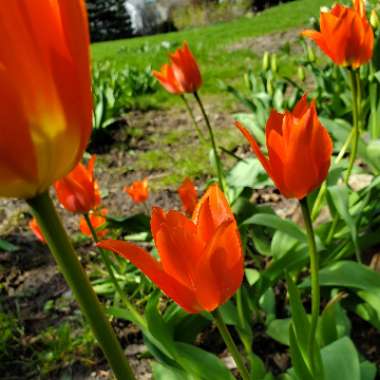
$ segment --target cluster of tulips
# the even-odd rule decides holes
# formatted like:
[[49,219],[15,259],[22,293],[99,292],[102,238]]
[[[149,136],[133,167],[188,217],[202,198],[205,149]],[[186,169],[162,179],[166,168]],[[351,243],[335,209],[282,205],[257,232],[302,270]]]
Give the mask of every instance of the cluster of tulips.
[[[0,116],[2,132],[0,142],[0,196],[23,198],[30,206],[34,216],[31,226],[48,245],[118,379],[135,379],[134,375],[120,345],[81,265],[50,198],[49,189],[53,183],[60,203],[71,212],[82,214],[81,231],[94,237],[110,276],[126,307],[137,323],[146,326],[143,318],[123,293],[113,272],[112,259],[106,251],[112,251],[130,261],[155,283],[165,294],[189,313],[207,312],[211,314],[244,380],[255,379],[254,368],[249,368],[226,327],[218,309],[238,291],[244,278],[244,254],[237,223],[229,205],[225,175],[210,121],[198,93],[203,81],[199,67],[187,44],[170,55],[170,63],[153,73],[165,89],[183,99],[195,124],[195,120],[185,95],[192,94],[199,106],[207,127],[208,138],[204,137],[200,127],[196,125],[204,140],[211,143],[218,183],[211,184],[198,202],[197,192],[191,180],[186,178],[179,191],[185,213],[153,207],[151,214],[151,229],[159,260],[143,249],[124,240],[104,240],[107,234],[105,227],[107,209],[102,207],[99,187],[94,176],[95,157],[91,157],[86,166],[80,162],[91,133],[91,91],[88,26],[84,0],[62,0],[34,1],[12,0],[0,9],[0,34],[3,42],[0,48]],[[275,185],[286,198],[297,198],[302,209],[309,245],[312,307],[307,339],[299,336],[299,320],[292,321],[294,339],[300,341],[299,350],[292,353],[293,366],[303,361],[303,371],[313,380],[323,380],[323,367],[315,338],[320,306],[320,295],[318,273],[318,256],[309,208],[308,195],[320,187],[322,193],[331,162],[333,143],[327,131],[319,120],[315,102],[304,95],[294,109],[282,113],[272,110],[265,129],[267,154],[263,152],[254,138],[241,123],[236,124]],[[374,34],[366,15],[364,0],[354,0],[352,8],[338,4],[320,16],[320,31],[304,31],[303,35],[315,41],[326,55],[349,71],[352,81],[354,125],[344,150],[349,150],[350,160],[343,180],[347,185],[355,162],[360,132],[360,80],[358,69],[372,58]],[[135,183],[125,189],[135,202],[145,202],[148,196],[147,179]]]

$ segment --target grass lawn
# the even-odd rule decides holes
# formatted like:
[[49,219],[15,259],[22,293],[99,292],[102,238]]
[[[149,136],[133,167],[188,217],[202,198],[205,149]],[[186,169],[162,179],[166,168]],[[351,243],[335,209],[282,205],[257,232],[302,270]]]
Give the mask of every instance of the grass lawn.
[[[250,49],[241,49],[230,53],[226,48],[232,44],[246,38],[259,36],[275,32],[283,31],[307,24],[310,17],[314,16],[318,17],[320,7],[324,5],[331,5],[334,0],[296,0],[296,1],[280,5],[269,9],[253,17],[243,17],[230,22],[215,24],[207,27],[191,29],[172,33],[92,44],[92,53],[94,62],[109,60],[121,66],[126,64],[144,69],[148,64],[157,69],[166,62],[168,52],[175,50],[185,39],[189,43],[200,65],[204,80],[202,92],[208,95],[214,95],[220,93],[220,80],[230,84],[237,84],[249,66],[255,67],[259,62],[259,57]],[[179,100],[160,89],[154,97],[150,96],[153,105],[162,106],[169,106]]]

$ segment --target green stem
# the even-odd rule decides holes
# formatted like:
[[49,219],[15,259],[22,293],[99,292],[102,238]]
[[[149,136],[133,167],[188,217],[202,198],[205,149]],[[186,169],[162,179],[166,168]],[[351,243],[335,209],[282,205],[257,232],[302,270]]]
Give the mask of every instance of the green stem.
[[353,138],[350,156],[349,163],[345,178],[345,184],[349,183],[350,176],[356,159],[360,134],[360,124],[361,110],[360,112],[361,104],[361,97],[360,82],[359,71],[351,69],[349,71],[350,75],[353,103],[353,134]]
[[230,334],[222,318],[221,314],[219,310],[215,310],[212,314],[216,325],[226,345],[236,364],[241,376],[243,380],[250,380],[249,374],[243,362],[243,360]]
[[[102,248],[97,248],[105,265],[111,280],[113,284],[123,303],[128,310],[136,324],[138,324],[142,329],[146,329],[147,327],[146,321],[131,303],[121,288],[116,278],[113,270],[111,261],[106,252]],[[88,213],[84,213],[84,217],[89,228],[91,232],[94,241],[96,244],[99,240]]]
[[320,307],[320,303],[319,270],[319,258],[316,247],[315,238],[309,207],[307,202],[307,198],[303,198],[300,202],[307,235],[308,245],[310,260],[311,288],[312,305],[311,312],[311,319],[310,334],[308,338],[308,353],[312,367],[313,373],[317,372],[315,367],[316,363],[314,359],[315,352],[314,351],[317,327]]
[[218,179],[220,187],[223,192],[225,191],[224,178],[223,172],[220,159],[215,141],[213,130],[210,123],[209,119],[205,110],[202,102],[197,92],[194,92],[193,94],[200,108],[207,127],[209,132],[211,143],[215,158],[217,170]]
[[205,143],[207,142],[205,137],[196,120],[194,115],[193,111],[188,102],[183,94],[180,95],[180,96],[183,101],[188,112],[192,120],[194,126],[201,141]]
[[98,300],[84,271],[78,259],[61,221],[49,196],[48,191],[28,200],[27,200],[40,227],[60,270],[63,274],[90,325],[95,336],[107,358],[117,380],[136,380],[116,336],[113,331],[102,306]]

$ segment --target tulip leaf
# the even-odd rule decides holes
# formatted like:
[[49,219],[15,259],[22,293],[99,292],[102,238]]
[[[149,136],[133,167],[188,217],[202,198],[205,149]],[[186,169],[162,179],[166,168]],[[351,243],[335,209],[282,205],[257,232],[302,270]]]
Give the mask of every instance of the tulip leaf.
[[360,363],[360,379],[363,380],[375,380],[375,378],[377,374],[377,369],[375,364],[367,361],[363,361],[365,362]]
[[19,250],[19,247],[2,239],[0,239],[0,251],[9,252],[15,252]]
[[110,226],[116,228],[121,228],[128,233],[133,234],[143,232],[150,231],[150,217],[142,213],[133,215],[127,216],[107,215],[107,221]]
[[234,380],[234,378],[230,372],[225,366],[221,360],[214,355],[197,347],[185,343],[175,342],[175,349],[178,354],[177,361],[186,371],[195,375],[204,380]]
[[307,241],[305,233],[294,223],[291,221],[286,219],[282,219],[276,215],[272,214],[263,213],[261,214],[256,214],[249,218],[244,221],[242,225],[254,224],[269,227],[281,231],[298,240],[306,243]]
[[325,375],[325,380],[349,379],[352,380],[361,380],[360,371],[360,366],[359,357],[354,345],[348,337],[344,337],[325,347],[321,352]]
[[265,134],[262,128],[260,128],[257,122],[256,118],[254,114],[240,113],[234,115],[235,120],[239,121],[240,122],[250,131],[252,135],[255,139],[260,145],[265,146],[266,144]]
[[347,225],[350,231],[351,236],[355,249],[357,256],[360,256],[360,249],[358,240],[357,221],[350,213],[349,204],[349,191],[347,186],[341,185],[336,185],[328,187],[328,196],[330,196],[332,202],[336,210]]
[[313,380],[312,374],[310,372],[305,362],[299,346],[299,343],[296,337],[295,329],[292,321],[290,324],[289,332],[290,352],[292,361],[293,369],[299,379],[306,380]]
[[270,322],[266,331],[267,335],[268,335],[275,340],[281,343],[281,344],[288,345],[290,344],[289,339],[289,328],[291,320],[290,318],[285,318],[287,319],[277,319],[273,320]]
[[152,365],[153,379],[156,380],[195,380],[192,376],[177,368],[167,366],[157,362],[154,362],[150,365]]
[[[377,291],[380,287],[380,274],[367,266],[351,261],[341,261],[332,264],[320,270],[319,275],[320,285],[323,286],[343,287],[363,290],[373,290]],[[310,280],[306,279],[301,285],[301,287],[310,286]]]

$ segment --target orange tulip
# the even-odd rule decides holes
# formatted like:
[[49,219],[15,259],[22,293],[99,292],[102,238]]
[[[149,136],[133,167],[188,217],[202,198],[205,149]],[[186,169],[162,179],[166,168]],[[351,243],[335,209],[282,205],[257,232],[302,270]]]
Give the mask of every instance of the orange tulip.
[[124,241],[106,240],[98,244],[102,248],[108,249],[129,260],[141,270],[167,295],[189,313],[195,313],[203,311],[211,311],[223,304],[234,294],[241,284],[243,276],[243,256],[239,233],[235,219],[224,195],[216,185],[212,185],[198,203],[191,221],[176,210],[165,213],[161,208],[154,208],[151,220],[151,229],[160,258],[160,262],[143,249]]
[[273,110],[267,122],[266,129],[266,142],[269,158],[264,156],[255,140],[241,124],[237,122],[236,125],[247,139],[257,157],[282,194],[288,198],[302,199],[322,184],[328,173],[332,151],[332,141],[327,131],[322,125],[318,119],[314,101],[309,105],[304,95],[292,112],[279,113]]
[[28,225],[29,227],[37,238],[39,240],[44,243],[46,243],[46,241],[38,224],[36,219],[34,218],[33,218],[29,221]]
[[172,66],[168,64],[164,64],[161,69],[160,71],[153,70],[152,74],[161,84],[168,92],[179,95],[184,93],[184,91],[181,85],[177,80],[174,74]]
[[197,191],[193,183],[190,178],[185,178],[181,185],[178,189],[178,193],[181,200],[183,209],[188,215],[192,215],[197,203],[197,197],[198,199]]
[[157,78],[166,90],[172,93],[179,94],[196,92],[202,84],[202,77],[197,63],[186,42],[184,42],[182,48],[178,48],[174,53],[170,54],[171,65],[166,64],[161,68],[160,72],[156,71],[153,71],[153,75]]
[[[96,232],[98,238],[104,238],[108,234],[109,230],[104,228],[106,221],[106,216],[108,212],[107,208],[103,208],[95,211],[89,211],[89,218],[92,225]],[[92,237],[92,233],[83,215],[80,218],[80,230],[83,234],[87,236]]]
[[371,60],[374,46],[374,33],[367,19],[365,11],[365,3],[361,0],[354,0],[354,4],[352,8],[348,8],[340,4],[335,5],[330,12],[322,12],[320,15],[320,32],[312,30],[305,30],[302,34],[316,42],[324,53],[330,57],[337,65],[350,66],[355,69]]
[[86,213],[95,208],[99,205],[101,200],[98,186],[94,176],[94,166],[96,157],[93,155],[88,162],[87,167],[81,163],[78,163],[76,167],[65,177],[55,182],[55,188],[57,196],[61,204],[68,210],[72,212]]
[[135,203],[140,203],[145,202],[148,198],[149,194],[148,187],[148,181],[149,180],[145,179],[142,181],[136,181],[132,183],[132,185],[124,187],[123,191],[127,193],[132,199]]
[[19,1],[8,1],[0,7],[0,127],[1,131],[0,146],[0,196],[30,198],[45,191],[57,179],[67,174],[79,161],[88,142],[91,131],[91,112],[92,102],[89,57],[89,46],[88,25],[84,0],[40,1]]

